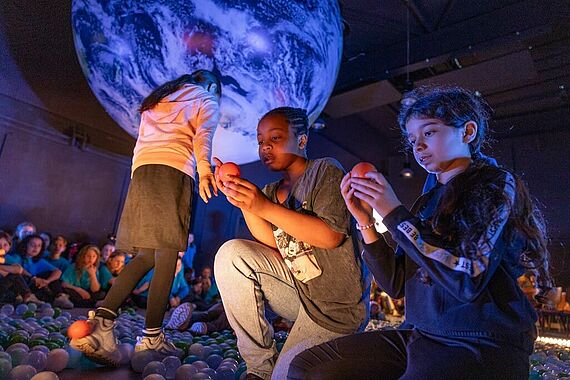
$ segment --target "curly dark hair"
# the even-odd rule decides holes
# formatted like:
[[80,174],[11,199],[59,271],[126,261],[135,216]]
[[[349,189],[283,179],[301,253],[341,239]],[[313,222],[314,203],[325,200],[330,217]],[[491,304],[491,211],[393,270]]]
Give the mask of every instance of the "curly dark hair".
[[32,234],[27,236],[21,241],[18,243],[16,251],[22,258],[26,258],[26,253],[27,247],[29,243],[32,239],[39,239],[41,242],[41,248],[40,253],[32,258],[32,262],[36,262],[43,258],[42,257],[42,253],[44,252],[46,248],[44,240],[42,239],[40,235],[36,234]]

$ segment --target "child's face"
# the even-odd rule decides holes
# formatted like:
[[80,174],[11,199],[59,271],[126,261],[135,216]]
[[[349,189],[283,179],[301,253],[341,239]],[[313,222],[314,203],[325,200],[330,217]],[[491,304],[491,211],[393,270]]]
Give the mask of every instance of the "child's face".
[[406,125],[406,129],[408,136],[408,141],[413,148],[413,153],[416,160],[427,172],[435,174],[441,174],[451,170],[456,169],[457,160],[463,158],[470,158],[469,144],[464,141],[463,136],[465,129],[445,125],[441,120],[433,118],[411,118]]
[[115,250],[115,246],[114,246],[110,244],[107,244],[103,246],[101,252],[101,259],[105,262],[107,261],[109,257]]
[[300,149],[296,138],[285,117],[280,115],[271,115],[262,119],[259,124],[257,129],[258,149],[259,156],[262,162],[272,171],[281,171],[286,169],[298,156],[302,156],[304,152]]
[[56,238],[54,241],[54,245],[56,253],[63,253],[65,250],[67,245],[65,241],[64,240],[60,238]]
[[112,272],[117,272],[121,270],[124,267],[125,263],[125,257],[122,255],[118,255],[108,260],[107,264],[109,268]]
[[28,243],[26,249],[26,255],[30,257],[34,257],[41,253],[41,250],[43,242],[41,238],[32,238]]
[[4,238],[0,238],[0,249],[3,249],[6,253],[10,251],[11,246],[8,241]]
[[84,262],[85,266],[94,265],[96,262],[98,258],[98,255],[96,251],[91,249],[89,249],[86,253],[84,257]]

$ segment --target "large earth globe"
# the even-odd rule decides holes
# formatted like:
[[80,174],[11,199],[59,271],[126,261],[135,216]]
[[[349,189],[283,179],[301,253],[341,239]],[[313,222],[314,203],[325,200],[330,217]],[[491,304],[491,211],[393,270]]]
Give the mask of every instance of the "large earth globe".
[[139,123],[138,105],[156,86],[197,69],[210,69],[220,74],[223,83],[222,116],[214,138],[213,153],[224,161],[233,161],[241,164],[257,160],[256,126],[261,116],[270,109],[281,106],[306,107],[313,122],[324,107],[332,91],[338,72],[342,47],[342,25],[338,2],[333,0],[72,0],[72,20],[76,50],[84,73],[94,94],[113,119],[132,136],[136,137]]

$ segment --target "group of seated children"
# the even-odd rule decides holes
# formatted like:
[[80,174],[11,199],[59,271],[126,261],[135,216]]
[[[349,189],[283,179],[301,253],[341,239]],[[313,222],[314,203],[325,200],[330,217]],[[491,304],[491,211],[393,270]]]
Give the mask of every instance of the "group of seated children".
[[37,234],[34,224],[26,222],[17,226],[14,236],[0,230],[0,303],[40,302],[50,302],[53,306],[69,309],[75,307],[93,307],[105,294],[125,265],[126,253],[116,252],[112,244],[105,244],[101,251],[94,245],[87,245],[82,248],[70,260],[67,239],[59,234],[52,240],[48,233]]

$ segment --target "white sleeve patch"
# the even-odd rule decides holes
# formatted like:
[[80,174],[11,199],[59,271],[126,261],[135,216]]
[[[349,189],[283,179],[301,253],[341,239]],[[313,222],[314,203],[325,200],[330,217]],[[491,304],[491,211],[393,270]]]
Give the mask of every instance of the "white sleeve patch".
[[459,257],[442,248],[431,245],[425,242],[422,238],[417,228],[411,223],[407,221],[401,222],[397,227],[418,250],[421,254],[438,262],[455,271],[466,273],[472,277],[476,277],[480,274],[485,271],[488,266],[490,254],[508,219],[511,207],[514,201],[514,179],[511,174],[507,174],[504,192],[510,200],[510,204],[501,208],[497,216],[488,227],[484,235],[480,238],[475,260],[464,257]]

